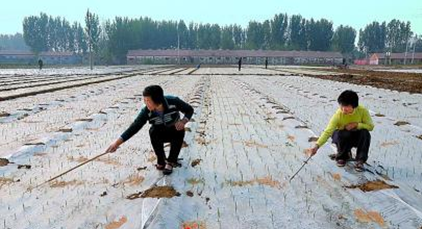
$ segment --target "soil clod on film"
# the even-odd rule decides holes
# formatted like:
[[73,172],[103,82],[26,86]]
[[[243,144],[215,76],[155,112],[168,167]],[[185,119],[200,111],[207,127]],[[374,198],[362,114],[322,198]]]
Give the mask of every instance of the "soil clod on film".
[[31,165],[18,165],[18,169],[31,169]]
[[376,180],[374,181],[369,181],[365,183],[356,185],[344,186],[346,188],[350,189],[354,189],[358,188],[364,192],[368,192],[381,190],[388,189],[395,189],[400,188],[397,186],[388,184],[385,182],[381,180]]
[[319,137],[309,137],[308,142],[314,142],[318,141]]
[[199,165],[202,160],[203,159],[196,159],[192,161],[191,164],[192,167],[197,167],[195,166]]
[[0,158],[0,166],[6,166],[11,163],[10,162],[8,159],[4,158]]
[[134,200],[132,199],[143,198],[171,198],[180,196],[181,194],[175,190],[172,186],[157,186],[148,189],[142,192],[140,192],[127,196],[127,199]]
[[409,125],[410,123],[406,121],[397,121],[394,125],[398,126]]

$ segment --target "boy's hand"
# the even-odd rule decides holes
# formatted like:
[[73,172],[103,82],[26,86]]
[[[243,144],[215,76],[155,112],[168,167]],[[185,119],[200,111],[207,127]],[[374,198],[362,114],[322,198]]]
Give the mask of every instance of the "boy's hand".
[[345,129],[349,131],[355,129],[357,129],[358,125],[358,123],[357,122],[353,122],[348,124],[345,126]]
[[320,146],[316,145],[312,148],[307,150],[310,150],[308,151],[310,155],[311,156],[315,155],[319,149],[319,147]]

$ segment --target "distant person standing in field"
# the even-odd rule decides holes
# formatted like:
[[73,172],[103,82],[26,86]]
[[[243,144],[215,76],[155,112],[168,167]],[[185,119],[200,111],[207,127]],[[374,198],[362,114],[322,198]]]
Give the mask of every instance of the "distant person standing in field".
[[353,147],[357,147],[355,170],[361,173],[364,169],[364,163],[367,161],[371,138],[371,136],[369,132],[373,130],[374,125],[368,110],[366,108],[359,104],[359,99],[357,93],[350,90],[346,90],[340,94],[337,100],[340,106],[340,107],[332,117],[324,131],[319,138],[315,146],[311,149],[311,154],[315,155],[320,147],[322,147],[327,141],[329,137],[332,137],[332,141],[337,147],[337,153],[335,157],[338,167],[344,167],[349,159],[351,161],[351,150]]
[[242,57],[240,57],[238,63],[238,71],[241,71],[242,59]]
[[39,70],[42,70],[43,66],[43,62],[42,59],[40,59],[38,60]]
[[265,61],[265,69],[267,69],[268,65],[268,58],[266,58]]
[[[168,175],[172,173],[174,167],[178,165],[178,156],[182,147],[183,141],[185,134],[185,125],[192,117],[194,110],[189,104],[174,96],[164,96],[163,89],[157,85],[152,85],[145,88],[143,92],[144,102],[146,106],[143,107],[135,120],[123,134],[108,147],[107,152],[115,152],[119,146],[128,140],[140,130],[146,123],[148,121],[151,125],[149,132],[151,143],[157,157],[156,169],[162,170],[164,175]],[[164,149],[164,143],[170,142],[170,151],[168,159],[166,157]],[[180,119],[180,112],[184,113],[184,117]]]

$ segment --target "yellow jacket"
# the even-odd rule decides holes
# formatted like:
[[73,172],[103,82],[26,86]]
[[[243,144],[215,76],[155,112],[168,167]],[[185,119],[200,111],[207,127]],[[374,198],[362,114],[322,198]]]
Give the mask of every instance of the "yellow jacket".
[[344,114],[339,108],[330,120],[328,125],[319,138],[316,144],[320,147],[325,144],[332,135],[335,130],[343,130],[347,124],[355,122],[358,123],[357,129],[365,129],[369,131],[373,131],[374,125],[368,110],[360,104],[359,106],[355,108],[352,114]]

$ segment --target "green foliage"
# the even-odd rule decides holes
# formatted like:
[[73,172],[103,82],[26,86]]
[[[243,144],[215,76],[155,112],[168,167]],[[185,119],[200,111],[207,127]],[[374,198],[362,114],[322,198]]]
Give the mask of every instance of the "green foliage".
[[[314,51],[338,51],[351,56],[360,56],[367,53],[391,51],[397,52],[406,50],[406,42],[412,35],[410,22],[402,22],[398,20],[393,20],[388,23],[373,22],[359,31],[358,51],[355,46],[357,32],[352,27],[339,25],[334,32],[332,22],[325,19],[306,19],[299,15],[276,14],[272,19],[262,22],[250,21],[247,27],[243,28],[236,24],[221,26],[217,24],[204,24],[191,22],[187,25],[183,20],[177,21],[155,21],[147,17],[134,18],[116,17],[101,24],[97,15],[88,11],[85,18],[85,27],[76,22],[71,24],[64,18],[58,17],[54,18],[43,13],[38,16],[30,16],[25,18],[23,22],[24,31],[23,36],[24,41],[34,52],[51,51],[68,51],[85,54],[91,47],[96,54],[96,61],[102,63],[125,63],[128,50],[141,49],[200,49],[246,49]],[[416,44],[416,51],[422,50],[422,42],[420,38]]]
[[336,30],[333,37],[333,49],[340,52],[344,54],[347,54],[352,53],[355,47],[354,43],[355,43],[356,34],[356,30],[351,27],[347,26],[340,25]]

